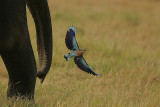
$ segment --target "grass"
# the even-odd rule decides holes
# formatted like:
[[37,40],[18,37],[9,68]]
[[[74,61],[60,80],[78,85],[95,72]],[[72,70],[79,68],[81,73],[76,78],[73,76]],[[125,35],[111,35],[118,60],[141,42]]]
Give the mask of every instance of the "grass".
[[[51,69],[42,85],[37,78],[37,82],[35,92],[35,104],[19,100],[15,102],[11,100],[7,100],[6,95],[8,79],[8,74],[2,60],[0,60],[0,106],[20,106],[22,107],[27,106],[35,106],[39,107],[43,106],[48,107],[87,107],[159,107],[160,105],[160,66],[160,48],[159,50],[160,42],[160,6],[160,0],[135,0],[131,2],[127,0],[79,0],[72,0],[68,1],[64,0],[48,0],[52,17],[53,31],[53,60]],[[66,47],[64,42],[66,31],[70,25],[74,24],[78,26],[77,38],[80,48],[88,49],[84,55],[84,56],[88,63],[95,71],[97,73],[101,74],[101,77],[95,77],[79,70],[72,61],[66,62],[63,56],[70,51]],[[28,12],[28,22],[31,38],[35,54],[36,60],[38,62],[36,47],[36,38],[34,24],[30,14]]]

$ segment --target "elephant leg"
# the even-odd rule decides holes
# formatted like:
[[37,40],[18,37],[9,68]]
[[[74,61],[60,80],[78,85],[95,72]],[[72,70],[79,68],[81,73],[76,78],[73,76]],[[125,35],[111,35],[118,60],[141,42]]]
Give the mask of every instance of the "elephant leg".
[[22,45],[17,45],[13,47],[9,50],[4,52],[3,51],[1,55],[6,67],[8,71],[9,76],[9,80],[7,93],[7,97],[19,97],[23,99],[24,98],[30,99],[34,99],[34,94],[36,79],[36,72],[37,72],[35,59],[34,56],[30,41],[29,40],[28,38],[24,38],[27,39],[23,41]]

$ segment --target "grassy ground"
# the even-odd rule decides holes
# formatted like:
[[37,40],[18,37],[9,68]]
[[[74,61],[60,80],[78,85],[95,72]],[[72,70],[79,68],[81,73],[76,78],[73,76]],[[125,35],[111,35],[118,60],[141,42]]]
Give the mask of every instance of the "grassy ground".
[[[160,34],[160,0],[136,0],[132,1],[126,0],[72,0],[48,0],[52,17],[53,31],[53,62],[50,71],[42,85],[38,79],[37,80],[35,95],[35,104],[30,105],[28,101],[20,101],[14,102],[6,99],[6,95],[8,79],[8,75],[2,60],[0,60],[0,106],[15,106],[13,107],[22,106],[42,106],[51,107],[55,106],[60,107],[160,107]],[[84,55],[88,63],[97,73],[102,75],[99,77],[95,77],[79,70],[72,61],[66,62],[63,56],[70,51],[66,47],[64,42],[66,31],[70,25],[74,24],[78,26],[77,39],[80,47],[87,49],[86,53]],[[28,14],[28,21],[31,38],[37,62],[38,62],[36,47],[36,35],[33,21],[30,14]]]

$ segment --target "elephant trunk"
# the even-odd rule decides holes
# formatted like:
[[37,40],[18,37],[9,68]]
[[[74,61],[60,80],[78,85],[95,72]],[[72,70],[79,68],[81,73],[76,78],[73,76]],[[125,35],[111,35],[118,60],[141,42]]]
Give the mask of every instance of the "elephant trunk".
[[50,68],[52,60],[52,30],[51,19],[48,5],[47,0],[26,0],[27,4],[28,7],[32,15],[36,26],[37,40],[37,45],[39,60],[39,67],[38,71],[37,76],[41,81],[41,84],[44,81],[45,77],[47,74]]

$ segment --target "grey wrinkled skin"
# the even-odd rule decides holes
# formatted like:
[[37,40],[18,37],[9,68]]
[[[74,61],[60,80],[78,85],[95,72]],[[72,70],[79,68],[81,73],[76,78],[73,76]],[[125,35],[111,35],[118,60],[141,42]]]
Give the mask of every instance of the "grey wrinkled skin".
[[[8,71],[9,79],[7,94],[7,98],[14,97],[18,97],[30,99],[34,99],[34,94],[36,79],[36,77],[40,78],[42,83],[50,68],[52,60],[52,28],[50,14],[48,6],[47,0],[1,0],[0,5],[0,54]],[[30,39],[27,22],[26,9],[26,5],[27,5],[32,15],[35,22],[36,29],[37,35],[37,43],[39,59],[39,67],[37,71],[37,69],[35,60],[32,47],[31,44]]]

